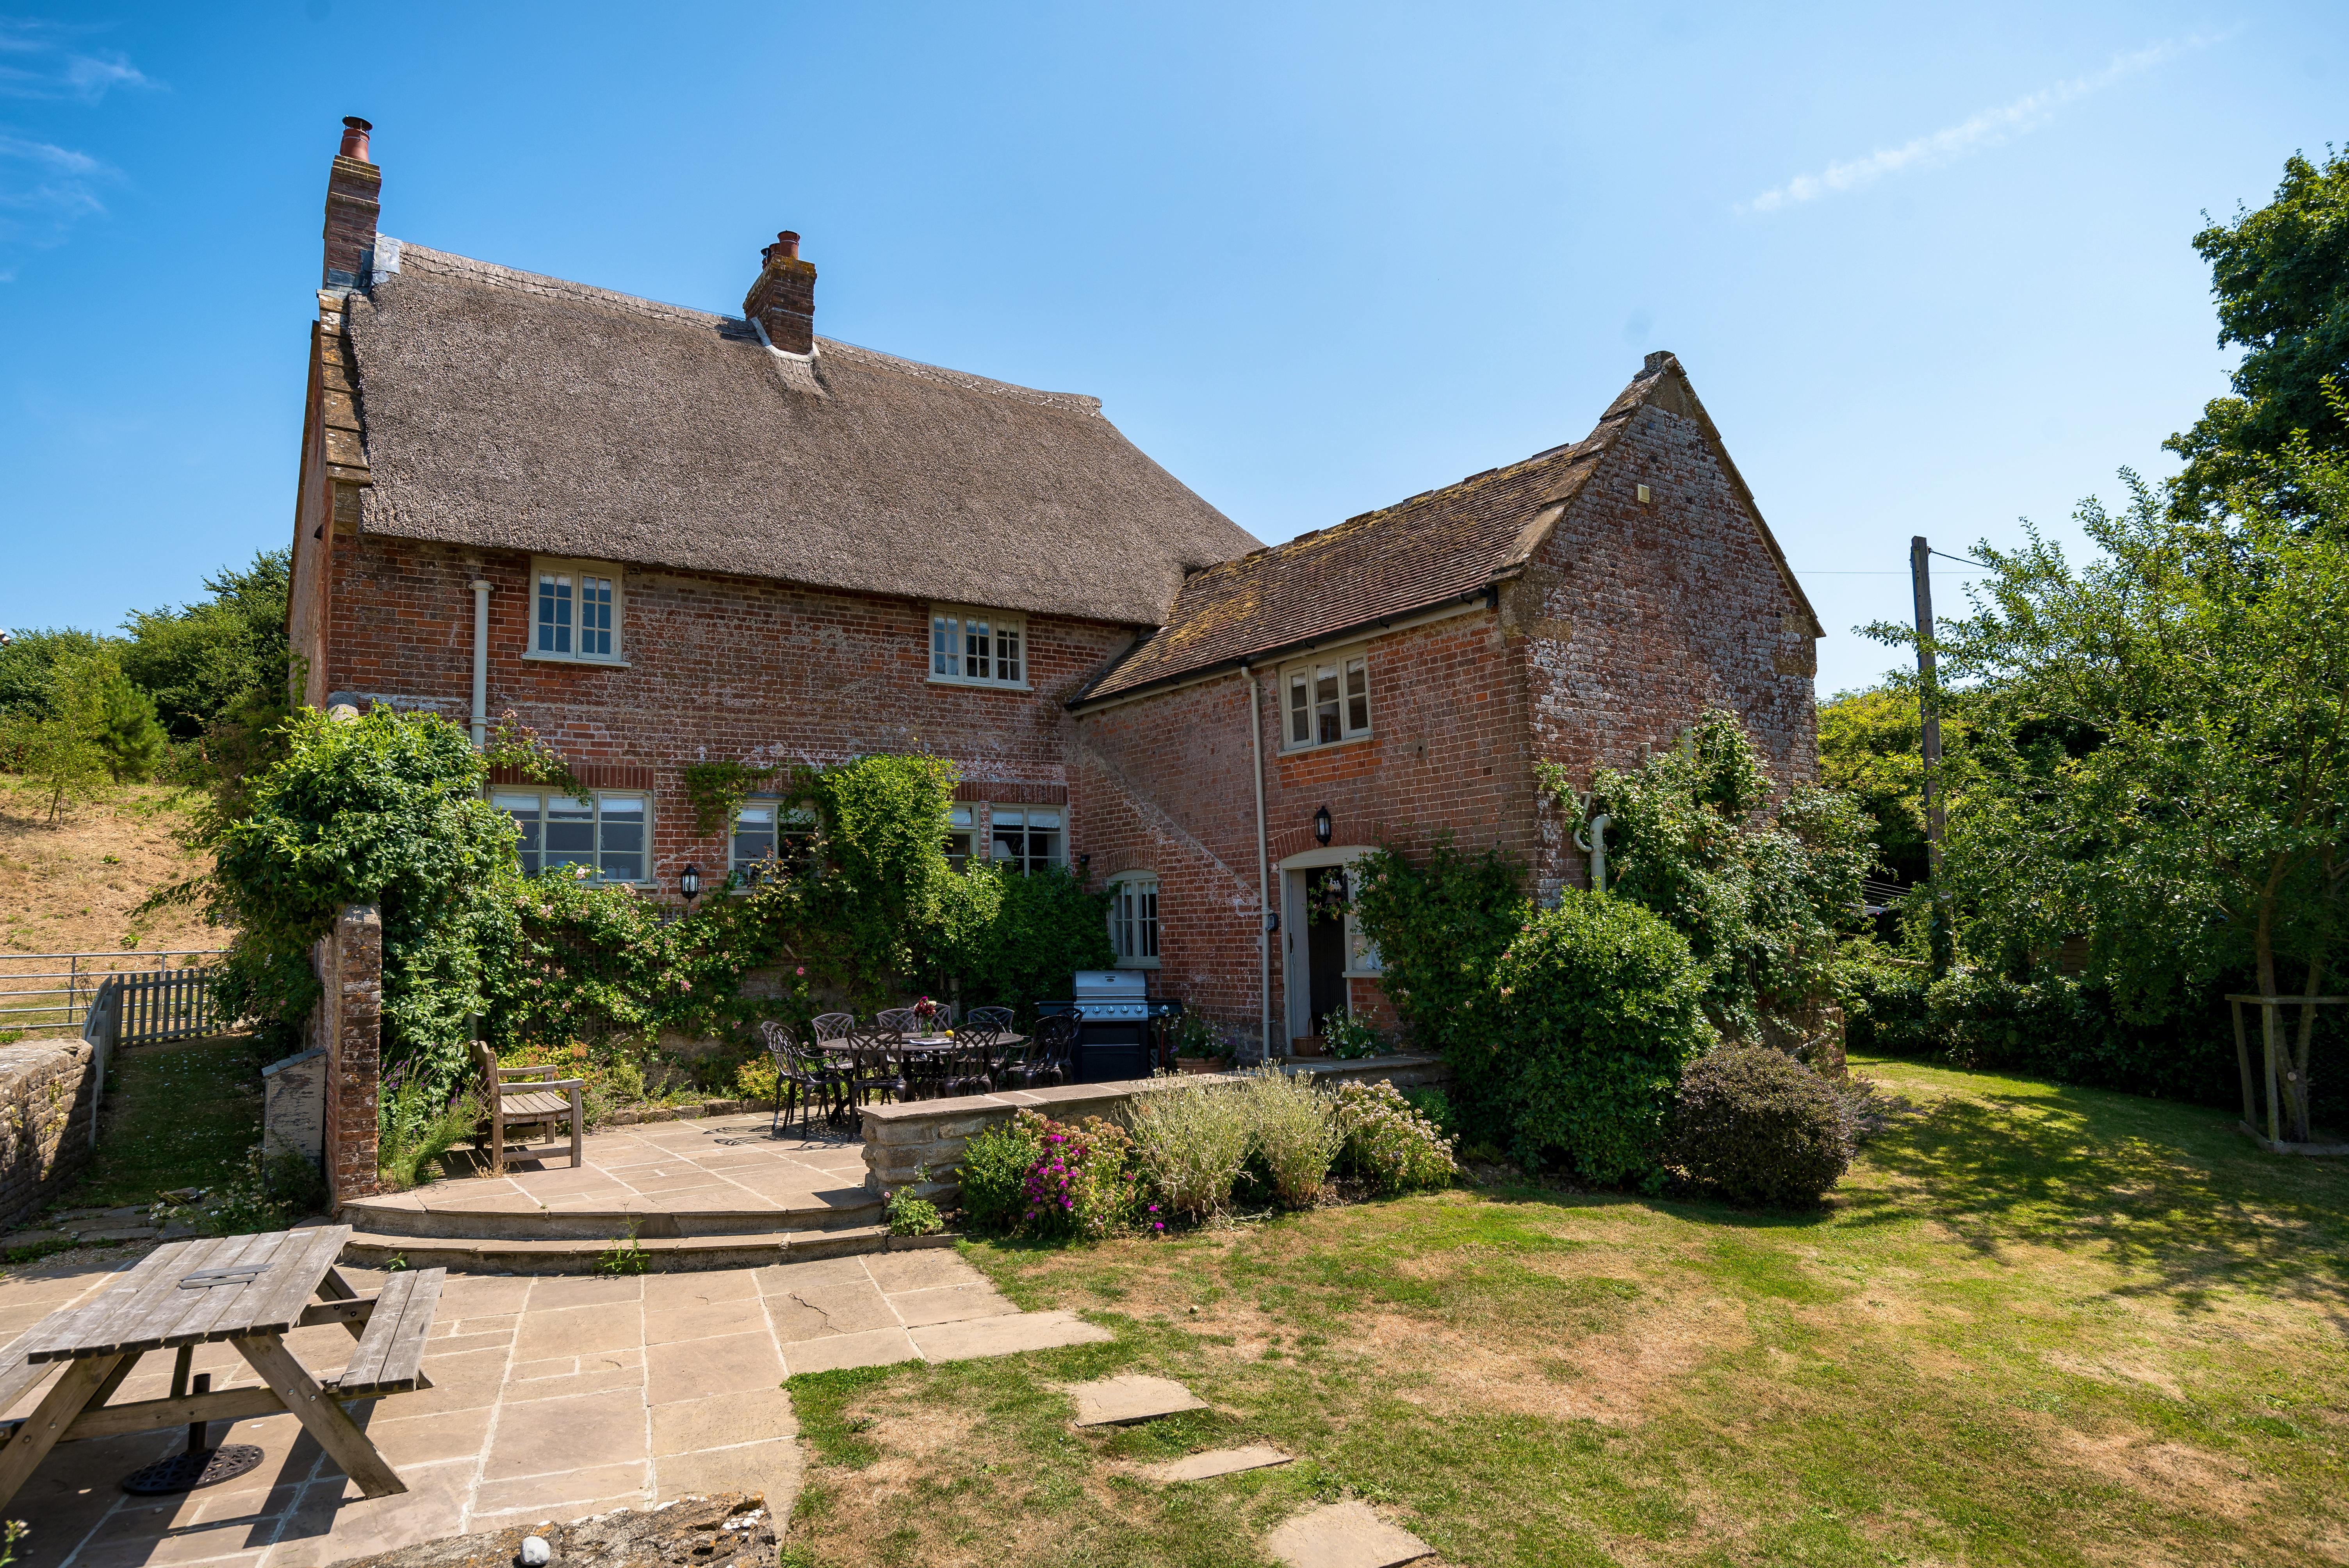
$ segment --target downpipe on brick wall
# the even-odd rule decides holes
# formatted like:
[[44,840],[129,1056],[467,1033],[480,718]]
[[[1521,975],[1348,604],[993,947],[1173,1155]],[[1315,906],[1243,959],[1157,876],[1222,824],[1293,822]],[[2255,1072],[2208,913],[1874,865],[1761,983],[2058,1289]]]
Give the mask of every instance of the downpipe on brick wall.
[[1260,1030],[1264,1061],[1271,1058],[1272,1018],[1270,990],[1271,936],[1276,926],[1269,897],[1268,859],[1262,761],[1259,683],[1251,663],[1244,657],[1239,665],[1249,687],[1254,790],[1259,874]]
[[1575,841],[1589,857],[1591,890],[1595,892],[1604,892],[1607,877],[1606,830],[1611,823],[1611,814],[1600,813],[1588,821],[1589,838],[1578,832],[1575,836]]
[[485,580],[475,580],[470,584],[474,595],[474,634],[471,727],[472,743],[477,752],[486,749],[486,681],[487,677],[489,598],[492,583]]

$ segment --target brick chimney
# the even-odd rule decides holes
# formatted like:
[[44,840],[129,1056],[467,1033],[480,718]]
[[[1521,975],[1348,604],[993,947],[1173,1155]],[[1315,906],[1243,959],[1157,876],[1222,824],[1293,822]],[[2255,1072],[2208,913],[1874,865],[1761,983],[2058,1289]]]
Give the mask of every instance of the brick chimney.
[[744,316],[761,325],[771,347],[796,355],[807,355],[813,351],[812,312],[816,268],[798,256],[799,234],[787,231],[778,234],[776,242],[762,251],[763,270],[744,301]]
[[381,170],[369,160],[369,121],[347,116],[339,150],[331,166],[324,229],[323,288],[349,288],[363,285],[366,263],[376,245]]

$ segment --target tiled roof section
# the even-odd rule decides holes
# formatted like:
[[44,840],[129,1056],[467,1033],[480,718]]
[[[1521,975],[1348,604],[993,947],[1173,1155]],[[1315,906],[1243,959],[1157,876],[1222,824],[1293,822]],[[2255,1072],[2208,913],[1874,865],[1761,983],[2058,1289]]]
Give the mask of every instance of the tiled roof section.
[[398,263],[349,302],[349,332],[372,488],[362,503],[367,533],[744,575],[908,598],[947,600],[1135,624],[1163,623],[1188,571],[1250,550],[1257,542],[1130,444],[1088,397],[1021,387],[820,338],[812,357],[777,355],[743,319],[670,305],[402,244]]
[[[1609,406],[1589,435],[1580,440],[1197,573],[1186,580],[1166,624],[1128,654],[1076,699],[1078,706],[1194,676],[1250,656],[1283,650],[1460,601],[1512,575],[1528,560],[1631,418],[1648,403],[1701,423],[1718,459],[1751,508],[1752,499],[1673,356],[1659,354]],[[1806,616],[1810,608],[1754,510],[1762,538]]]

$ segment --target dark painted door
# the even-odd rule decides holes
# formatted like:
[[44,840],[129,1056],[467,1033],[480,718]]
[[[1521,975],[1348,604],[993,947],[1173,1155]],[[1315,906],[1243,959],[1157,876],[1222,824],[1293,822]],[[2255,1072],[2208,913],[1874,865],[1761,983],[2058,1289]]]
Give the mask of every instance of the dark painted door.
[[1322,1020],[1330,1013],[1346,1011],[1344,921],[1335,906],[1342,906],[1344,869],[1340,867],[1316,869],[1308,872],[1307,969],[1309,1001],[1309,1033],[1322,1034]]

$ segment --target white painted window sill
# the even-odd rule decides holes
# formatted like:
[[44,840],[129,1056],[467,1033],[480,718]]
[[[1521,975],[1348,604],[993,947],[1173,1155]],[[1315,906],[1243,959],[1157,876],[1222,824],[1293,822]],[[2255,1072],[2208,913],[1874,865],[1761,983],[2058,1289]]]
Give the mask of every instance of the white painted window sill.
[[525,661],[539,662],[586,668],[631,668],[629,660],[622,658],[580,657],[573,655],[526,651],[523,656]]
[[1300,756],[1314,752],[1333,750],[1371,740],[1377,735],[1373,729],[1338,741],[1309,743],[1302,745],[1284,745],[1278,754],[1283,757]]
[[959,677],[944,676],[932,674],[926,676],[926,684],[967,689],[1025,693],[1033,689],[1029,684],[976,680]]

